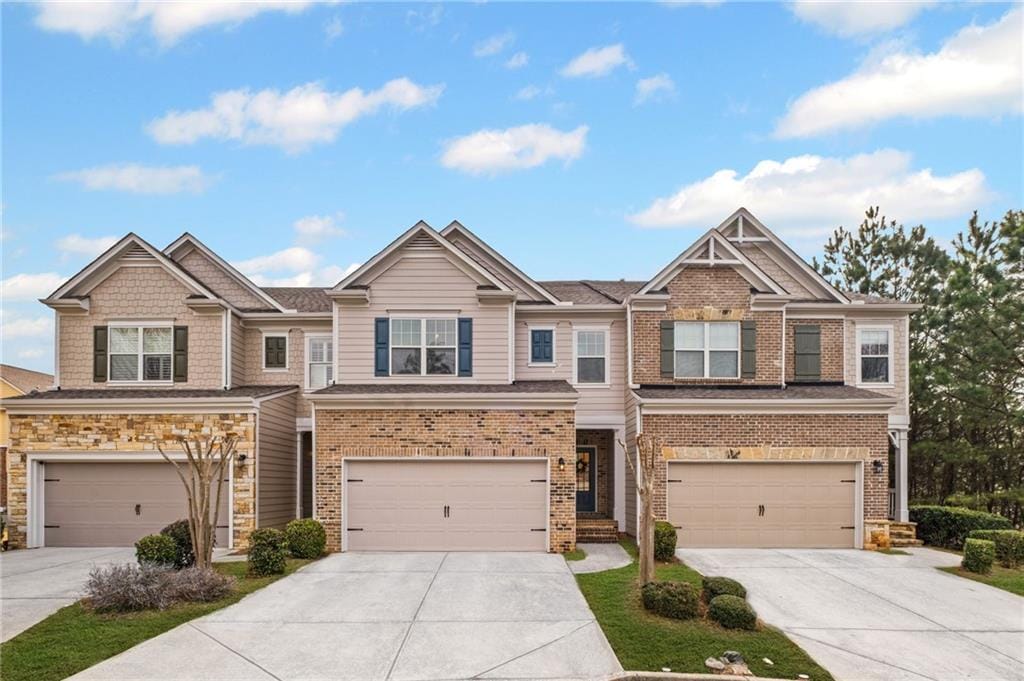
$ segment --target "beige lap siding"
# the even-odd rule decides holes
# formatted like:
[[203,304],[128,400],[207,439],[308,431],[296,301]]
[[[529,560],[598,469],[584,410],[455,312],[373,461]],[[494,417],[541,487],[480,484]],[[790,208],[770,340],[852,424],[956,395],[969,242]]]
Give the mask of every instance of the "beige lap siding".
[[[887,416],[874,414],[828,415],[795,414],[675,415],[656,414],[643,416],[643,430],[660,440],[666,462],[658,466],[655,499],[656,518],[667,518],[665,489],[668,460],[728,460],[730,450],[739,452],[739,460],[864,460],[864,519],[885,519],[888,513],[887,430]],[[884,464],[880,473],[875,473],[871,461],[879,459]]]
[[[550,463],[550,550],[554,552],[570,551],[575,547],[575,450],[576,438],[574,413],[570,410],[339,410],[317,409],[315,417],[316,474],[315,479],[316,517],[326,526],[329,550],[341,550],[342,507],[342,460],[346,457],[466,457],[529,457],[546,456]],[[565,458],[565,470],[559,471],[558,458]]]
[[283,528],[290,521],[296,517],[296,487],[297,441],[295,417],[296,395],[291,394],[262,402],[258,416],[257,433],[259,445],[257,455],[257,503],[259,527]]
[[12,547],[25,547],[28,520],[26,504],[26,456],[31,453],[57,454],[70,452],[95,454],[97,459],[117,461],[117,456],[143,453],[159,455],[157,449],[159,443],[168,454],[182,452],[177,436],[221,436],[234,432],[238,437],[236,455],[245,454],[247,460],[234,462],[233,509],[234,547],[244,548],[255,525],[255,470],[254,443],[256,418],[253,413],[167,415],[139,414],[40,415],[11,415],[11,443],[7,469],[9,488],[9,530]]

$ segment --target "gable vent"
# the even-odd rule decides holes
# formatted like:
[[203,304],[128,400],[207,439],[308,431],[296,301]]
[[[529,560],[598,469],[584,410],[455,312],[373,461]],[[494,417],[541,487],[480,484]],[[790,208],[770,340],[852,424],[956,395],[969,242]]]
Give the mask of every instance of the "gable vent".
[[440,247],[436,241],[427,234],[421,232],[406,243],[405,248],[412,250],[418,250],[422,251],[427,250],[438,250]]
[[138,244],[133,244],[122,254],[121,259],[129,261],[149,261],[155,259],[148,251]]

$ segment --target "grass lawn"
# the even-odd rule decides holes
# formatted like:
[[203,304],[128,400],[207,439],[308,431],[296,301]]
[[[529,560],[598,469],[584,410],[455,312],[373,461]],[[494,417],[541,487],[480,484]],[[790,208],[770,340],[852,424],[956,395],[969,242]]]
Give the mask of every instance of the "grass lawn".
[[[246,578],[247,562],[214,563],[215,569],[238,579],[235,591],[224,599],[207,603],[181,604],[162,611],[150,611],[119,615],[92,613],[77,603],[64,608],[0,646],[0,677],[5,681],[45,681],[63,679],[185,622],[231,605],[247,595],[277,580],[280,576]],[[311,560],[288,560],[286,575],[291,573]]]
[[577,548],[572,551],[564,553],[563,555],[566,561],[578,561],[586,559],[586,554],[584,550],[579,548]]
[[[831,675],[817,664],[801,649],[778,630],[764,625],[757,631],[726,630],[709,621],[698,619],[685,621],[663,618],[648,613],[641,604],[637,579],[636,546],[630,541],[623,541],[622,545],[634,557],[634,563],[627,567],[595,573],[576,575],[579,586],[623,667],[630,671],[659,671],[668,667],[674,672],[709,673],[703,662],[708,657],[717,657],[727,650],[736,650],[742,653],[754,675],[782,678],[796,678],[798,674],[806,674],[815,681],[832,679]],[[700,589],[702,576],[683,563],[658,563],[656,574],[659,580],[688,582]],[[761,658],[769,658],[775,663],[773,667],[763,662]]]
[[1010,569],[997,564],[992,567],[992,572],[986,575],[973,573],[965,570],[958,566],[938,568],[943,571],[992,586],[1020,596],[1024,596],[1024,568]]

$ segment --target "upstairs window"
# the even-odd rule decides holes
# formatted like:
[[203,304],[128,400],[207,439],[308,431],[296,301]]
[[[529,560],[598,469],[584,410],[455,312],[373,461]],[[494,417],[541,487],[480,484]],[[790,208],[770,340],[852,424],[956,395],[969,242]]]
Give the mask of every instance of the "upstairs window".
[[311,391],[323,388],[333,383],[333,342],[330,336],[320,336],[318,337],[308,337],[307,342],[307,372],[306,376],[307,386]]
[[455,375],[457,362],[458,332],[457,319],[411,319],[399,318],[390,320],[391,375]]
[[530,364],[554,364],[554,330],[550,328],[532,328],[530,331]]
[[740,340],[740,325],[734,322],[676,322],[674,329],[674,378],[739,378]]
[[607,367],[608,341],[607,330],[581,330],[575,331],[575,382],[579,384],[607,384],[608,371]]
[[857,335],[858,340],[859,370],[858,382],[862,383],[885,384],[891,384],[891,365],[892,355],[891,351],[892,329],[888,327],[870,327],[866,328],[858,328]]
[[154,327],[140,326],[110,326],[109,331],[109,380],[115,382],[148,381],[168,382],[172,380],[173,327],[169,326]]

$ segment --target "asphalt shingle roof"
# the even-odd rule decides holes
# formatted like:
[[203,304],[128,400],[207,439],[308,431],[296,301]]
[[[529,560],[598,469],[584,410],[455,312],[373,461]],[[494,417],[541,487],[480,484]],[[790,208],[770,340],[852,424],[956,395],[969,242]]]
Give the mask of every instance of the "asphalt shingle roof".
[[288,309],[294,309],[300,312],[330,312],[332,308],[331,300],[326,293],[328,289],[319,287],[262,287],[264,291]]
[[0,378],[24,393],[27,393],[34,390],[43,390],[48,388],[53,384],[54,379],[53,375],[5,364],[0,364]]
[[448,393],[499,394],[575,394],[575,390],[566,380],[528,380],[526,381],[517,381],[511,384],[473,384],[451,383],[422,384],[406,383],[348,384],[338,384],[319,390],[314,394],[444,394]]
[[297,385],[250,385],[224,389],[154,388],[110,388],[50,390],[42,392],[32,392],[21,396],[5,399],[16,400],[57,400],[92,399],[139,399],[208,398],[241,397],[259,398],[297,388]]
[[784,388],[778,387],[724,386],[643,386],[633,391],[642,399],[752,399],[775,400],[800,399],[890,399],[884,395],[848,385],[829,385],[819,384],[809,385],[791,384]]

